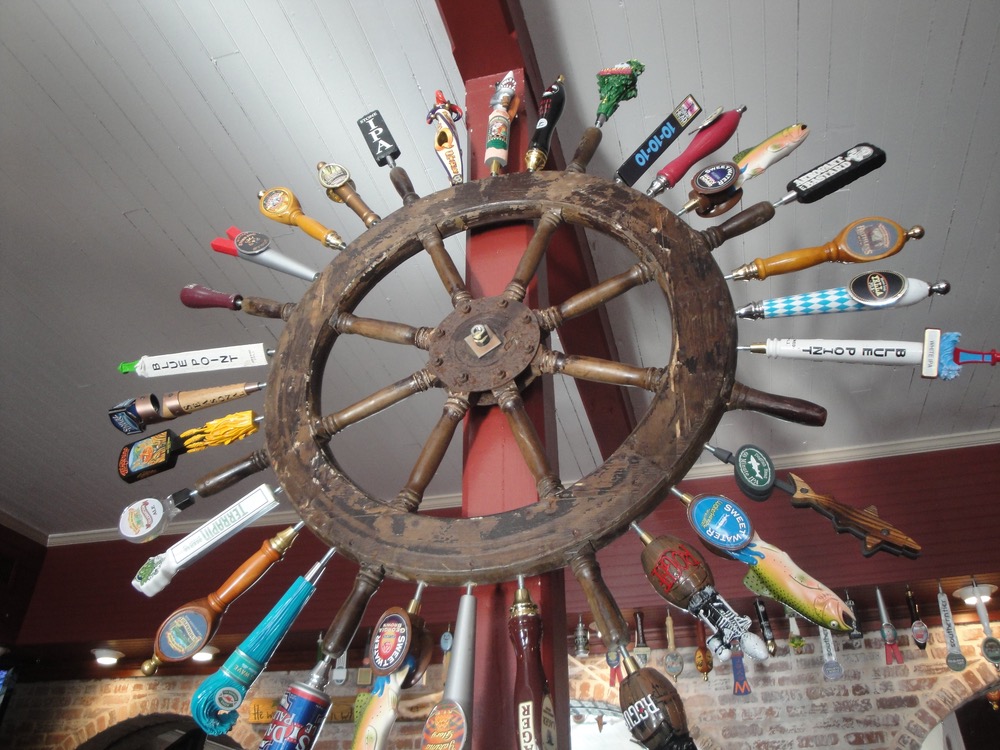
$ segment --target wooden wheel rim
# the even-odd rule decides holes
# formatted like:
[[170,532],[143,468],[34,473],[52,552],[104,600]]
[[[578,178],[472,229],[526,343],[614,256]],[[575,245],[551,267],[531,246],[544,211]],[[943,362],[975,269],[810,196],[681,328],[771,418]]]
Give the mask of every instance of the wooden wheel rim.
[[[736,320],[726,283],[702,239],[658,203],[634,191],[586,174],[546,172],[509,175],[459,185],[420,199],[390,215],[361,236],[329,264],[289,317],[272,365],[265,406],[267,452],[278,479],[303,521],[324,541],[357,563],[382,567],[390,577],[441,586],[494,583],[561,568],[584,547],[601,548],[626,531],[630,522],[648,514],[695,462],[724,413],[735,380]],[[449,519],[400,510],[364,491],[339,469],[324,440],[316,438],[324,366],[338,335],[329,322],[342,312],[351,312],[383,276],[422,249],[417,234],[435,226],[443,237],[500,222],[536,220],[548,211],[561,211],[564,222],[583,226],[612,237],[657,272],[655,281],[665,296],[672,318],[673,343],[661,384],[634,430],[604,463],[552,499],[490,516]]]

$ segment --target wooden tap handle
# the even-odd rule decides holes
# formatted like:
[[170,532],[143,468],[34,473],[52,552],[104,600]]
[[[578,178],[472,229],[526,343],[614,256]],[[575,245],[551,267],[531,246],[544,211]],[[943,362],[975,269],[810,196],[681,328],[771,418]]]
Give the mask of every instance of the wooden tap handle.
[[585,173],[590,161],[594,155],[602,139],[602,133],[601,129],[592,126],[585,130],[578,145],[571,162],[565,170],[569,172]]
[[270,465],[266,450],[260,449],[250,454],[245,458],[225,466],[199,479],[195,484],[195,492],[202,498],[222,491],[257,472],[262,471]]
[[796,398],[767,393],[736,382],[734,386],[728,404],[728,410],[742,409],[755,411],[788,421],[808,426],[824,426],[827,416],[827,409],[812,402]]
[[164,394],[161,399],[160,415],[165,418],[172,418],[204,408],[244,397],[262,389],[260,384],[247,382]]
[[395,166],[390,169],[390,181],[397,192],[403,200],[405,206],[408,206],[420,198],[415,191],[407,172],[401,167]]
[[336,615],[325,635],[322,644],[323,652],[334,658],[338,658],[349,648],[369,602],[379,587],[384,577],[384,570],[380,567],[362,566],[357,575],[351,592]]
[[628,626],[614,598],[603,579],[593,549],[580,551],[570,562],[571,568],[584,592],[605,646],[609,651],[617,650],[619,646],[627,645],[630,641]]
[[241,310],[242,294],[227,294],[200,284],[188,284],[180,291],[180,301],[187,307],[195,309],[210,308],[217,308],[233,310]]
[[258,551],[246,560],[218,589],[207,596],[207,600],[211,608],[220,614],[237,598],[261,578],[275,562],[281,559],[298,533],[294,527],[289,527],[273,538],[265,540]]
[[842,257],[836,241],[832,241],[824,245],[808,248],[803,248],[772,256],[766,259],[757,258],[753,262],[756,272],[756,278],[762,280],[770,276],[799,271],[826,262],[831,262],[852,259],[848,257]]
[[763,259],[758,258],[752,263],[756,268],[756,278],[764,280],[767,276],[801,270],[827,261],[836,262],[868,262],[887,258],[899,252],[908,240],[921,238],[925,232],[919,225],[907,230],[894,221],[881,217],[868,217],[854,222],[843,229],[834,240],[821,246],[796,250]]
[[241,311],[252,316],[262,317],[287,321],[291,314],[295,309],[295,303],[284,303],[261,297],[242,297]]
[[775,208],[771,202],[763,201],[749,207],[738,213],[723,223],[705,230],[701,234],[712,251],[730,239],[743,234],[768,222],[775,214]]

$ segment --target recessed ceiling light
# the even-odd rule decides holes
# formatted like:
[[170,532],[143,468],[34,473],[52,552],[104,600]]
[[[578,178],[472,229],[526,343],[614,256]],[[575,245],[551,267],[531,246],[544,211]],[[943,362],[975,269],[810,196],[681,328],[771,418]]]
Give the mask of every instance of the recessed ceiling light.
[[953,592],[953,596],[962,600],[969,605],[975,605],[977,598],[977,593],[979,599],[984,602],[989,601],[993,593],[997,590],[997,586],[992,584],[979,584],[974,582],[972,584],[962,587]]
[[100,665],[107,666],[115,665],[124,655],[123,653],[112,649],[101,648],[91,650],[96,660]]
[[191,657],[192,661],[204,662],[211,661],[214,657],[214,655],[218,653],[219,649],[213,646],[206,646]]

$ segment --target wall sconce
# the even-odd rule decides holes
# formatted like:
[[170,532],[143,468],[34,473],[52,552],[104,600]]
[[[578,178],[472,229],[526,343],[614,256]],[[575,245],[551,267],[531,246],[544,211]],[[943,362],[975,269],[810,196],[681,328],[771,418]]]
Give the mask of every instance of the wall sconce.
[[576,627],[574,643],[575,647],[575,656],[579,658],[583,658],[589,655],[590,651],[589,642],[589,632],[583,622],[581,614],[578,623]]
[[964,586],[953,592],[953,596],[963,601],[969,605],[975,605],[977,600],[977,594],[980,601],[984,602],[989,601],[993,593],[997,590],[997,586],[992,584],[977,584],[973,577],[971,585]]
[[191,660],[199,662],[207,662],[212,660],[219,651],[219,649],[210,645],[204,647],[199,651],[192,655]]
[[123,653],[112,649],[104,648],[99,648],[95,649],[91,649],[98,664],[105,666],[111,666],[117,664],[118,660],[124,657]]

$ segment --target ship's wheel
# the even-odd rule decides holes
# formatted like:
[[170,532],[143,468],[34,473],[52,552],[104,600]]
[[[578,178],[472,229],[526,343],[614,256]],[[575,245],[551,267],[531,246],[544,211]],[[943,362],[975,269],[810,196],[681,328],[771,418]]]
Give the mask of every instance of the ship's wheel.
[[[601,548],[628,529],[629,523],[648,514],[693,464],[735,396],[736,324],[729,292],[702,233],[694,232],[659,203],[623,186],[584,173],[578,159],[567,171],[512,174],[464,184],[417,198],[400,168],[393,169],[393,179],[406,205],[369,229],[329,264],[289,316],[272,369],[266,404],[266,448],[278,478],[304,522],[324,541],[364,568],[399,579],[446,586],[494,583],[561,568]],[[552,470],[520,397],[524,388],[543,372],[648,389],[649,405],[626,440],[592,472],[565,487]],[[468,409],[500,408],[508,419],[525,460],[537,483],[539,500],[523,508],[475,518],[440,518],[417,512],[423,494]],[[372,496],[343,471],[331,446],[331,435],[418,392],[440,388],[448,395],[439,422],[428,426],[428,437],[404,487],[394,499]],[[659,287],[670,313],[672,342],[661,369],[566,355],[548,348],[546,332],[646,283]],[[548,309],[533,309],[524,303],[526,288],[541,261],[550,234],[563,222],[608,236],[635,256],[632,267]],[[324,413],[320,396],[324,369],[340,336],[360,335],[426,350],[426,365],[412,375],[339,410]],[[442,244],[444,237],[511,222],[538,222],[513,278],[500,296],[473,298]],[[353,312],[382,279],[414,254],[429,253],[454,309],[432,328],[359,317]]]

